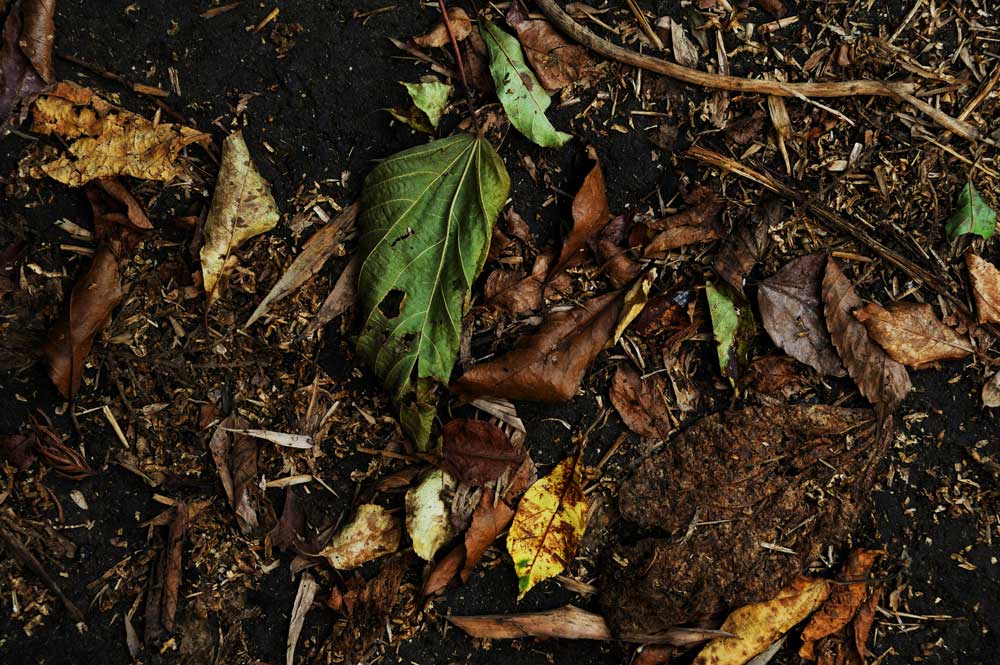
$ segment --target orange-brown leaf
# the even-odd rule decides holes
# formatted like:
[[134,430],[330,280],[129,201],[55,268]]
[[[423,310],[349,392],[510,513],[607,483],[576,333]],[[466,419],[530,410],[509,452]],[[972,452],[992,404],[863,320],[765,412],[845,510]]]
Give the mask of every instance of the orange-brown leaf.
[[840,630],[849,624],[867,598],[868,588],[867,576],[874,563],[884,552],[880,550],[856,549],[851,552],[839,576],[839,580],[845,584],[833,585],[831,595],[802,631],[802,640],[806,642],[818,640]]
[[962,358],[974,352],[969,343],[937,318],[931,305],[926,303],[896,302],[885,308],[874,302],[870,302],[854,313],[856,318],[864,324],[869,334],[896,361],[918,369],[942,360]]
[[994,265],[969,251],[965,256],[968,271],[977,310],[979,323],[1000,323],[1000,273]]
[[566,268],[578,263],[588,244],[607,224],[612,219],[606,196],[605,179],[595,150],[591,146],[588,150],[588,155],[593,161],[593,166],[574,198],[572,206],[573,227],[563,243],[562,249],[558,260],[550,272],[551,279]]

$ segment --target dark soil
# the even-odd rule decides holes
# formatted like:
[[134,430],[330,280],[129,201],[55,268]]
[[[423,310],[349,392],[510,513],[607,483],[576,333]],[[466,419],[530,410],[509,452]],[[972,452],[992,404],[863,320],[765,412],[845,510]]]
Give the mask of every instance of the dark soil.
[[[415,80],[427,70],[401,58],[388,37],[406,38],[433,25],[438,11],[409,0],[392,3],[284,0],[278,22],[303,26],[287,56],[279,59],[267,28],[257,35],[245,29],[261,20],[275,3],[247,3],[212,19],[199,18],[209,2],[171,2],[59,0],[56,49],[137,81],[171,89],[168,67],[176,70],[182,90],[166,100],[194,126],[213,133],[218,146],[245,94],[245,137],[283,212],[291,212],[297,189],[320,182],[324,193],[345,205],[357,197],[363,178],[375,161],[424,140],[381,110],[408,103],[399,80]],[[1000,582],[997,545],[997,414],[980,406],[981,375],[956,362],[937,370],[911,373],[916,389],[899,411],[899,433],[879,470],[872,501],[850,539],[852,544],[886,548],[886,594],[899,590],[897,608],[909,617],[877,616],[871,653],[893,652],[882,663],[993,663],[1000,648]],[[93,602],[98,579],[116,564],[137,565],[149,551],[144,522],[164,510],[153,498],[154,490],[110,460],[120,445],[109,427],[91,424],[85,446],[96,476],[76,483],[50,475],[44,481],[66,512],[61,532],[78,546],[75,558],[49,561],[68,596],[85,609]],[[508,558],[495,549],[466,586],[446,592],[424,615],[425,628],[384,656],[385,663],[626,663],[634,649],[614,643],[553,641],[475,642],[442,621],[443,616],[547,609],[571,602],[596,610],[596,602],[549,582],[516,603],[516,579]],[[146,661],[206,663],[236,622],[244,624],[248,657],[264,663],[284,662],[288,622],[296,589],[283,554],[280,565],[251,586],[242,606],[199,618],[188,607],[196,602],[182,591],[178,616],[180,647]],[[90,610],[86,630],[80,632],[57,602],[38,625],[28,626],[11,612],[12,580],[0,579],[0,660],[5,663],[118,665],[130,662],[122,619],[134,599],[126,596],[106,611]],[[66,236],[51,224],[62,217],[84,223],[89,213],[82,194],[43,180],[22,188],[15,167],[31,141],[8,135],[0,147],[0,247],[14,237],[27,239],[29,259],[45,269],[78,273],[82,262],[58,249]],[[596,118],[578,131],[602,156],[612,211],[642,208],[676,195],[678,176],[699,171],[652,146],[641,115],[627,133],[608,129],[612,105],[605,104]],[[500,149],[511,174],[515,205],[544,243],[560,237],[567,201],[542,206],[551,193],[532,178],[521,157],[527,155],[561,179],[552,185],[574,192],[586,163],[579,141],[559,151],[542,151],[510,130]],[[603,357],[592,370],[592,391],[564,406],[518,404],[535,462],[545,471],[572,450],[571,433],[586,429],[600,409],[594,394],[604,394],[615,366]],[[50,413],[62,404],[40,366],[17,362],[0,375],[0,432],[14,432],[35,407]],[[379,388],[355,367],[349,336],[333,325],[317,361],[331,377],[376,398]],[[593,519],[584,549],[570,571],[576,578],[597,583],[598,552],[616,529],[612,497]],[[356,488],[349,475],[369,465],[367,456],[346,456],[333,484],[341,499],[311,497],[307,506],[333,517],[349,511]],[[58,77],[120,94],[122,104],[150,118],[155,110],[149,101],[61,60]],[[34,349],[60,307],[54,300],[18,320],[16,348]],[[309,613],[298,653],[307,654],[329,636],[336,615],[324,608]],[[615,414],[587,442],[586,463],[595,465],[623,429]],[[645,451],[638,437],[632,434],[604,470],[620,479]],[[705,94],[650,77],[647,81],[687,112],[686,102],[699,103]],[[208,462],[202,477],[185,478],[185,490],[218,496]],[[731,396],[713,389],[709,379],[701,414],[729,407]],[[164,197],[153,206],[154,218],[183,212],[186,202]],[[582,104],[552,111],[555,126],[567,128]],[[616,106],[614,122],[629,123],[636,99],[631,97]],[[846,381],[820,388],[825,404],[847,392]],[[203,443],[191,436],[178,451],[204,457]],[[67,496],[77,488],[89,499],[90,511],[80,510]],[[893,26],[910,4],[891,2]],[[55,508],[23,518],[55,522]],[[419,584],[421,571],[411,558],[407,581]],[[355,19],[355,5],[362,12],[390,5],[391,10]],[[101,391],[114,396],[115,387],[102,377]],[[774,662],[798,662],[790,649]],[[712,351],[705,345],[703,367],[711,368]],[[271,502],[280,507],[282,491],[270,490]],[[179,244],[187,242],[182,232],[167,230]],[[234,654],[223,662],[255,662]],[[273,278],[261,281],[258,295],[265,293]],[[735,202],[730,219],[746,212]],[[840,552],[847,543],[830,543]],[[222,581],[226,570],[212,571]]]

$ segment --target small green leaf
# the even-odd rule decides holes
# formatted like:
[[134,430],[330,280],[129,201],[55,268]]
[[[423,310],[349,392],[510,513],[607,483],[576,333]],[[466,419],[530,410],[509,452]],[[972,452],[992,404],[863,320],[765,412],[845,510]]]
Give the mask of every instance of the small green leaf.
[[750,343],[757,332],[752,311],[745,299],[724,282],[717,285],[710,282],[706,284],[706,292],[717,348],[721,373],[735,386],[735,380],[747,362]]
[[510,181],[503,163],[488,141],[465,133],[400,152],[379,164],[366,179],[361,200],[358,297],[363,325],[358,342],[358,352],[373,369],[400,410],[401,425],[422,451],[427,448],[436,407],[437,385],[448,383],[458,351],[463,313],[468,303],[471,286],[485,262],[494,223],[509,193]]
[[544,114],[550,104],[550,98],[526,63],[521,47],[517,39],[489,22],[483,22],[481,32],[490,52],[490,69],[500,101],[514,127],[531,140],[542,147],[560,147],[570,139],[571,135],[556,130]]
[[987,240],[994,234],[997,220],[997,214],[980,196],[971,182],[968,182],[966,186],[960,191],[958,199],[958,210],[946,221],[946,232],[949,240],[954,241],[958,236],[966,234],[976,234]]
[[452,87],[439,81],[415,83],[401,82],[406,88],[417,109],[423,112],[432,127],[436,129],[448,102],[448,98]]

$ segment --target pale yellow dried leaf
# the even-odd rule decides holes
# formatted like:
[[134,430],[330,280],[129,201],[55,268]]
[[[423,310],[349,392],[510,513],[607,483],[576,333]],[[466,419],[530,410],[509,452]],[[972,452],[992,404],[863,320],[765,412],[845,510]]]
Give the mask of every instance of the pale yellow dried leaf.
[[374,504],[362,504],[358,509],[355,518],[338,532],[330,542],[318,555],[327,558],[331,566],[339,570],[351,570],[379,557],[394,552],[398,549],[401,538],[401,527],[397,519],[384,508]]

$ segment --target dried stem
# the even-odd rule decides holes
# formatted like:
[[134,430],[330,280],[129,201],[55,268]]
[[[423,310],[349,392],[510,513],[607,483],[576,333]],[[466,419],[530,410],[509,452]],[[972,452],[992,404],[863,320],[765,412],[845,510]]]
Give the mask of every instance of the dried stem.
[[464,64],[457,40],[455,36],[451,22],[448,13],[445,0],[438,0],[443,22],[448,33],[454,52],[462,84],[464,95],[469,109],[470,115],[478,133],[481,133],[480,127],[476,117]]

